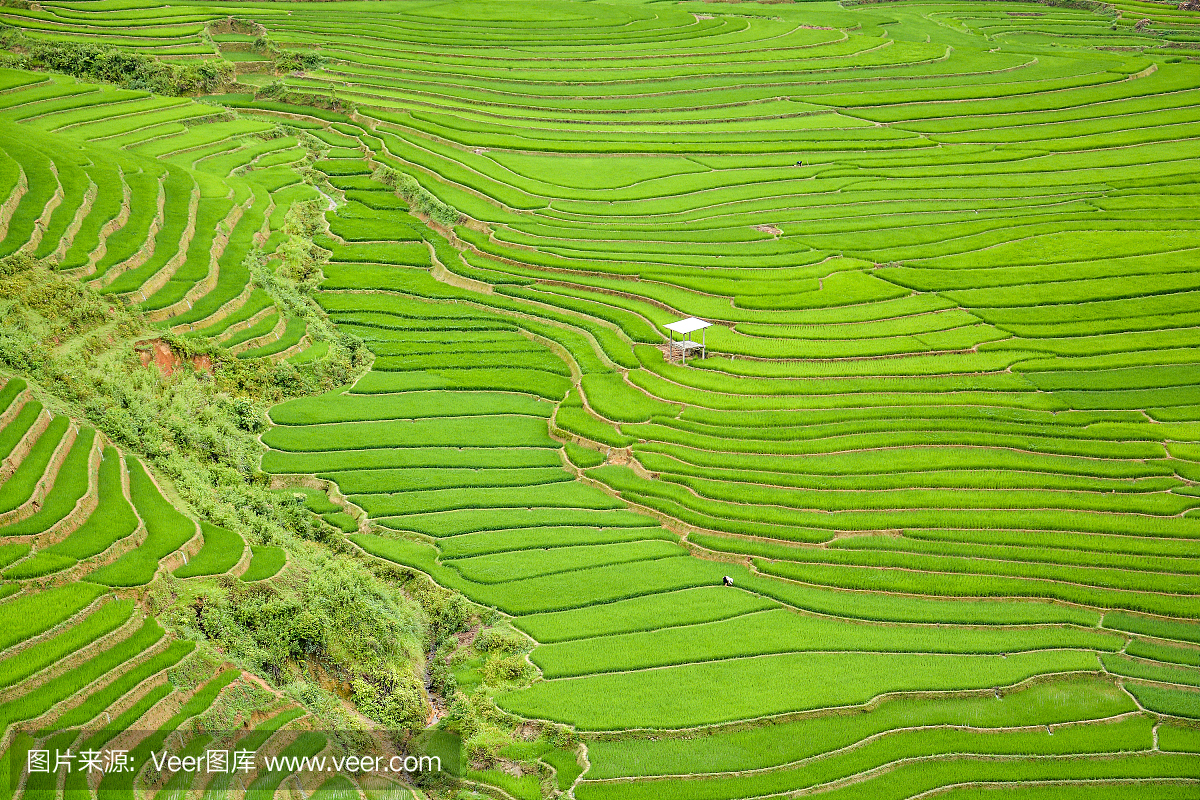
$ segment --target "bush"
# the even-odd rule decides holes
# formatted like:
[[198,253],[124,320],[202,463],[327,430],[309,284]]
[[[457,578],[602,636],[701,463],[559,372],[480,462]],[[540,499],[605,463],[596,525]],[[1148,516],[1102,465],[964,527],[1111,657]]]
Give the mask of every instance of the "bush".
[[[201,354],[211,357],[214,373],[182,369],[169,376],[142,367],[132,344],[153,332],[138,313],[110,301],[73,277],[56,274],[52,264],[17,255],[0,262],[0,363],[6,374],[21,373],[49,394],[74,418],[90,418],[117,446],[140,454],[176,487],[181,499],[204,517],[205,546],[190,567],[197,572],[224,572],[241,557],[243,542],[253,543],[255,556],[245,577],[251,579],[273,570],[258,554],[285,555],[292,568],[285,577],[249,584],[226,575],[193,578],[183,585],[169,574],[147,589],[147,608],[166,615],[189,639],[207,639],[232,661],[284,685],[312,711],[336,726],[347,718],[343,702],[329,691],[300,679],[314,663],[343,682],[359,677],[386,687],[382,676],[423,672],[428,633],[422,611],[399,591],[370,573],[363,565],[303,540],[313,536],[315,518],[292,498],[273,495],[257,465],[261,447],[256,437],[268,403],[287,391],[281,380],[307,391],[334,373],[313,374],[290,365],[241,364],[215,346],[162,333],[162,339],[186,360]],[[108,572],[114,583],[131,584],[130,574],[153,574],[158,558],[192,536],[192,520],[172,510],[136,460],[130,459],[131,491],[138,509],[146,514],[148,535],[145,545]],[[12,624],[0,627],[0,649],[33,636],[71,616],[105,591],[100,585],[77,584],[7,601]],[[461,628],[470,612],[463,598],[441,598],[439,622],[444,627]],[[312,231],[312,221],[299,212],[288,222],[301,235]],[[379,698],[394,716],[399,705],[394,691]],[[348,375],[357,371],[348,354],[338,367]]]
[[452,226],[461,222],[462,216],[454,207],[443,202],[419,184],[413,177],[386,166],[381,166],[372,173],[372,179],[389,187],[407,202],[416,211],[445,226]]
[[398,676],[378,674],[367,677],[356,678],[352,683],[354,700],[359,709],[367,716],[381,723],[399,728],[419,729],[425,726],[430,709],[423,687],[415,677],[409,674]]
[[431,690],[445,698],[452,698],[458,690],[457,681],[453,671],[447,662],[445,648],[438,650],[435,656],[428,664],[428,671]]
[[282,98],[286,91],[286,87],[282,81],[276,80],[270,83],[258,88],[254,95],[255,99],[278,99]]
[[522,651],[527,648],[527,642],[515,633],[494,629],[487,629],[480,633],[475,641],[475,647],[479,650],[486,653],[509,653]]
[[516,683],[522,683],[532,677],[534,670],[523,654],[515,654],[500,658],[495,658],[488,661],[484,670],[486,682],[493,685],[500,685]]
[[468,759],[473,767],[487,768],[496,762],[497,753],[511,742],[508,734],[493,727],[488,726],[475,733],[464,742],[464,749]]
[[231,416],[238,428],[251,433],[257,433],[264,429],[265,425],[261,411],[257,409],[248,398],[235,398],[229,403]]
[[421,605],[430,621],[432,641],[437,645],[450,635],[465,630],[471,615],[471,607],[462,595],[438,586],[427,579],[418,578],[410,583],[406,588],[411,596]]
[[233,65],[223,60],[209,59],[183,64],[167,63],[146,55],[125,51],[112,46],[69,42],[53,42],[32,40],[17,31],[9,30],[0,36],[0,47],[23,54],[27,68],[44,69],[69,75],[86,80],[112,83],[128,88],[145,90],[169,96],[208,94],[221,92],[237,79]]

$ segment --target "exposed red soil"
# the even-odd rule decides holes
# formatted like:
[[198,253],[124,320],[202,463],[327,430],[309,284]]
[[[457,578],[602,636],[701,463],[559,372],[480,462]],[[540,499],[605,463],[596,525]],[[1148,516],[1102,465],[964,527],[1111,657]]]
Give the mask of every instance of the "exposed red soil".
[[175,352],[167,343],[160,339],[155,339],[146,342],[137,347],[142,366],[149,366],[153,364],[165,376],[170,376],[181,366],[185,363],[189,363],[194,370],[212,371],[212,361],[208,355],[198,355],[187,358]]

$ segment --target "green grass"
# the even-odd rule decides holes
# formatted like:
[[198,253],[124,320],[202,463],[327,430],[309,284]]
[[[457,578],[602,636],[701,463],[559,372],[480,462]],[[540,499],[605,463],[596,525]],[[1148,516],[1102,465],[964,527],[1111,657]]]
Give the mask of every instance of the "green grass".
[[1194,624],[1180,620],[1153,618],[1118,612],[1113,612],[1105,615],[1103,624],[1107,627],[1119,630],[1167,639],[1175,639],[1200,644],[1200,632]]
[[56,720],[56,724],[64,726],[82,725],[99,714],[126,693],[132,690],[157,673],[175,665],[195,649],[195,642],[177,640],[170,643],[165,649],[127,671],[118,678],[97,691],[89,693],[83,701],[66,712]]
[[561,464],[558,451],[551,448],[526,449],[466,446],[443,446],[427,447],[418,446],[410,448],[394,449],[377,448],[351,451],[338,450],[335,457],[330,451],[290,452],[270,450],[263,454],[263,468],[276,473],[317,473],[329,468],[332,463],[343,469],[393,469],[417,467],[444,468],[468,467],[489,468],[510,468],[555,466]]
[[1130,691],[1144,707],[1151,711],[1161,714],[1200,720],[1200,693],[1193,689],[1189,690],[1148,685],[1130,684]]
[[294,452],[329,449],[333,445],[339,450],[434,446],[443,447],[557,447],[556,443],[548,437],[544,420],[537,417],[497,415],[485,417],[454,417],[443,419],[420,419],[404,423],[385,421],[367,426],[313,425],[295,428],[274,428],[263,435],[264,444],[273,449]]
[[559,467],[527,468],[491,469],[484,468],[466,469],[447,468],[439,469],[388,469],[322,473],[322,477],[335,481],[341,490],[346,493],[363,494],[410,492],[419,490],[480,489],[507,487],[530,487],[568,481],[571,477]]
[[17,395],[25,389],[27,385],[22,378],[8,378],[0,390],[0,409],[6,410],[11,406]]
[[243,351],[237,355],[244,359],[248,359],[264,357],[281,352],[299,343],[306,330],[306,322],[300,318],[289,318],[284,330],[276,341]]
[[[193,178],[176,167],[168,171],[162,184],[165,198],[163,223],[154,238],[155,247],[154,254],[141,265],[122,273],[102,290],[106,293],[117,294],[137,291],[149,278],[165,266],[176,253],[189,218],[188,210],[195,183]],[[144,210],[146,225],[148,229],[155,213],[150,207]],[[143,187],[147,202],[157,203],[147,191],[149,187]],[[144,240],[131,243],[134,252],[143,245]]]
[[438,547],[444,556],[450,558],[475,556],[492,553],[499,553],[589,545],[599,545],[655,539],[675,541],[675,537],[666,531],[652,527],[629,527],[540,526],[513,530],[501,529],[471,533],[439,540]]
[[282,569],[286,562],[286,553],[282,548],[271,546],[252,546],[252,559],[245,572],[239,577],[246,582],[263,580],[272,577]]
[[[1035,731],[1003,732],[960,730],[941,730],[925,733],[908,731],[891,733],[847,753],[840,753],[811,766],[751,776],[718,778],[689,790],[679,786],[674,796],[708,797],[743,796],[772,791],[805,787],[854,774],[886,763],[893,757],[916,757],[947,753],[966,753],[1020,755],[1033,750],[1056,754],[1142,750],[1150,732],[1147,719],[1129,719],[1120,722],[1061,727],[1053,734],[1044,728]],[[637,789],[618,796],[613,785],[589,785],[579,793],[588,797],[624,796],[632,798],[649,796],[671,784],[663,781],[649,781],[637,784]]]
[[596,489],[571,481],[556,481],[551,483],[501,488],[497,487],[464,489],[416,490],[398,494],[382,495],[354,495],[349,498],[372,516],[387,516],[405,513],[428,513],[461,509],[525,508],[618,509],[622,507],[620,501]]
[[567,442],[564,447],[567,456],[572,464],[582,469],[592,467],[604,463],[605,459],[604,454],[592,449],[583,447],[572,442]]
[[[42,404],[31,400],[22,405],[16,415],[0,432],[0,451],[7,459],[11,454],[16,446],[26,434],[32,426],[42,410]],[[5,386],[6,392],[11,386],[14,390],[10,395],[15,396],[23,387],[24,382],[12,379]],[[12,400],[7,405],[11,405]]]
[[13,543],[14,544],[0,545],[0,567],[7,566],[20,559],[29,553],[30,549],[29,545]]
[[18,654],[0,661],[0,686],[10,686],[69,655],[84,646],[121,626],[133,615],[134,607],[132,601],[123,600],[107,603],[83,619],[79,624],[69,628],[53,638],[43,640]]
[[[532,656],[547,678],[664,666],[703,661],[802,651],[844,651],[962,653],[1002,653],[1064,648],[1116,651],[1124,645],[1124,638],[1077,629],[1059,628],[1015,630],[994,626],[979,629],[963,628],[932,630],[926,628],[837,621],[822,617],[807,617],[780,608],[731,619],[643,633],[606,636],[545,646]],[[1106,668],[1115,671],[1104,656]]]
[[327,355],[329,346],[328,342],[320,341],[287,358],[288,361],[294,364],[306,364],[319,361]]
[[133,255],[146,239],[156,211],[159,168],[152,171],[140,171],[136,165],[123,165],[124,179],[130,187],[131,210],[129,219],[125,226],[111,235],[106,241],[106,253],[96,262],[96,276],[105,274],[112,266],[119,264]]
[[850,745],[887,731],[900,730],[916,725],[941,726],[967,725],[977,729],[1056,724],[1114,716],[1136,710],[1132,700],[1112,684],[1097,678],[1084,677],[1038,683],[1005,693],[999,701],[992,693],[972,696],[933,698],[894,698],[883,701],[877,708],[846,715],[815,717],[750,728],[720,731],[701,739],[694,737],[638,737],[590,743],[589,750],[594,765],[587,778],[599,780],[627,775],[653,776],[776,767]]
[[183,578],[219,574],[227,572],[242,558],[245,545],[239,534],[201,521],[201,528],[204,543],[200,551],[184,565],[176,569],[174,573],[176,577]]
[[104,456],[100,466],[98,505],[82,524],[61,541],[37,552],[32,558],[7,571],[5,576],[11,578],[35,577],[66,568],[79,561],[102,553],[118,541],[133,534],[138,526],[138,519],[122,491],[122,479],[123,467],[117,450],[111,446],[104,448]]
[[340,506],[331,501],[326,493],[320,490],[304,487],[297,487],[290,489],[284,489],[275,491],[282,497],[289,497],[300,502],[309,510],[319,514],[339,510]]
[[728,591],[723,587],[701,587],[673,593],[657,594],[617,602],[607,605],[596,605],[584,608],[521,617],[516,624],[538,641],[546,644],[562,641],[660,628],[672,625],[687,625],[732,618],[774,607],[770,600],[742,591]]
[[584,768],[578,764],[576,752],[556,749],[543,754],[539,759],[555,768],[556,782],[560,790],[566,790],[570,788],[578,776],[582,773]]
[[1124,651],[1131,656],[1155,661],[1200,666],[1200,650],[1156,643],[1141,639],[1133,639]]
[[[313,756],[322,750],[326,744],[326,737],[319,733],[313,732],[305,732],[299,734],[294,741],[280,752],[280,757],[296,757]],[[265,800],[273,795],[278,786],[289,773],[282,770],[263,770],[247,788],[246,796],[258,800]]]
[[511,551],[451,560],[444,563],[469,580],[484,584],[498,583],[607,565],[654,560],[682,555],[686,551],[676,542],[654,539],[640,541],[547,548],[537,551]]
[[[530,656],[548,679],[498,695],[501,707],[590,729],[704,724],[805,710],[781,724],[591,740],[579,797],[757,797],[814,789],[834,797],[1187,795],[1198,772],[1186,725],[1159,724],[1163,752],[1148,752],[1153,717],[1195,719],[1200,439],[1195,332],[1200,323],[1194,148],[1200,75],[1186,53],[1200,31],[1189,11],[1125,0],[1120,18],[1077,8],[956,3],[718,5],[551,2],[536,5],[241,8],[283,47],[318,50],[326,66],[279,77],[291,97],[209,97],[240,117],[199,123],[205,105],[11,70],[0,72],[0,196],[25,172],[29,185],[0,250],[13,253],[45,222],[40,255],[58,247],[91,177],[102,190],[64,261],[81,266],[118,207],[119,173],[131,189],[130,223],[110,237],[97,271],[106,276],[146,241],[163,171],[167,213],[150,258],[103,288],[162,310],[206,277],[215,228],[231,207],[254,198],[220,257],[219,281],[159,325],[195,325],[191,337],[216,336],[266,310],[267,319],[224,340],[235,346],[287,322],[282,337],[241,355],[271,357],[302,340],[305,324],[259,289],[218,323],[209,315],[248,286],[249,237],[266,221],[269,251],[285,240],[284,209],[329,181],[336,204],[316,242],[330,252],[315,299],[339,330],[363,338],[374,365],[353,384],[275,406],[261,469],[328,479],[368,513],[364,526],[314,491],[304,504],[368,554],[422,572],[480,605],[496,607],[541,643]],[[5,20],[32,36],[120,42],[152,52],[194,48],[211,11],[185,4],[162,10],[9,10]],[[147,543],[87,579],[141,587],[196,528],[156,493],[138,496],[139,466],[129,462],[134,506],[147,521]],[[368,174],[376,163],[394,168],[464,214],[448,242]],[[663,324],[687,315],[708,319],[708,359],[665,363]],[[246,544],[206,526],[204,548],[179,575],[228,573]],[[254,110],[280,113],[326,146],[302,176],[300,137],[262,138]],[[339,347],[323,340],[270,369],[278,377],[340,368]],[[8,577],[50,574],[76,557],[9,549]],[[519,797],[538,794],[537,778],[486,768],[470,776]],[[557,768],[562,789],[576,776],[570,752],[511,749]],[[246,581],[277,573],[281,552],[253,545]],[[46,523],[72,497],[66,482],[21,530]],[[5,456],[33,421],[33,405],[0,433]],[[192,188],[200,190],[195,239],[178,254]],[[1047,675],[1109,670],[1150,710],[1141,714],[1110,677]],[[831,713],[886,692],[930,691]],[[37,462],[0,490],[19,499]],[[475,688],[479,669],[461,667],[464,688]],[[43,214],[59,182],[66,202]]]
[[357,531],[359,527],[359,523],[357,519],[348,513],[341,511],[331,512],[320,515],[324,521],[346,533]]
[[655,527],[654,521],[645,516],[621,509],[607,510],[552,508],[493,508],[481,510],[472,509],[426,514],[413,514],[382,520],[385,525],[399,529],[410,529],[435,537],[454,536],[464,533],[513,529],[524,529],[555,525],[630,528]]
[[556,425],[565,431],[610,447],[625,447],[633,444],[636,440],[619,432],[617,428],[598,419],[584,409],[582,400],[577,391],[572,390],[560,405],[555,417]]
[[[513,713],[546,717],[596,731],[646,727],[686,727],[790,712],[864,703],[883,693],[902,691],[979,689],[1014,684],[1038,674],[1096,669],[1094,654],[1069,650],[996,656],[830,653],[787,654],[751,659],[709,662],[619,675],[595,675],[566,681],[552,680],[500,696],[498,705]],[[713,704],[703,687],[715,685],[738,687]],[[630,701],[619,705],[606,702],[616,692]]]
[[33,445],[29,452],[9,478],[0,487],[0,513],[16,509],[29,501],[42,479],[58,445],[65,434],[69,425],[69,419],[63,416],[55,416]]
[[53,487],[38,511],[26,519],[3,528],[2,535],[13,536],[41,533],[68,515],[75,507],[77,503],[87,492],[89,480],[89,462],[95,431],[90,428],[83,428],[79,432],[58,473]]
[[0,256],[9,256],[30,239],[36,221],[57,189],[58,183],[50,169],[51,161],[47,155],[30,146],[30,142],[19,137],[13,129],[5,125],[6,137],[11,143],[6,149],[23,168],[30,188],[15,210],[9,222],[8,235],[0,245]]
[[138,631],[125,640],[102,651],[84,663],[40,685],[35,689],[0,705],[0,718],[5,725],[31,719],[43,713],[57,703],[73,695],[100,677],[113,671],[157,642],[163,635],[163,629],[154,620],[147,620]]
[[1101,659],[1105,669],[1115,674],[1146,680],[1200,688],[1200,671],[1190,667],[1158,664],[1150,661],[1110,654],[1104,654]]
[[458,395],[453,406],[447,407],[444,396],[437,392],[419,392],[390,395],[357,395],[339,391],[330,394],[292,400],[273,407],[270,412],[271,418],[277,425],[309,425],[322,423],[457,416],[467,414],[514,414],[548,416],[550,412],[549,404],[532,398],[518,395],[465,393]]
[[176,509],[161,493],[139,460],[127,456],[131,496],[138,513],[146,527],[147,535],[139,547],[125,554],[114,562],[89,573],[87,580],[112,586],[135,586],[147,583],[154,577],[160,560],[178,549],[195,535],[195,523]]
[[1159,738],[1161,748],[1168,751],[1200,753],[1200,737],[1198,737],[1196,728],[1185,723],[1167,722],[1160,727]]
[[26,593],[6,601],[0,607],[9,623],[0,634],[0,650],[6,649],[21,641],[28,639],[54,627],[87,606],[103,594],[103,588],[86,584],[67,584],[36,593]]
[[188,720],[200,714],[209,708],[220,692],[241,674],[237,669],[225,669],[199,687],[173,716],[160,725],[157,731],[144,738],[128,753],[135,769],[126,772],[112,771],[106,773],[101,779],[100,791],[132,792],[135,775],[149,759],[152,752],[160,750],[170,734]]

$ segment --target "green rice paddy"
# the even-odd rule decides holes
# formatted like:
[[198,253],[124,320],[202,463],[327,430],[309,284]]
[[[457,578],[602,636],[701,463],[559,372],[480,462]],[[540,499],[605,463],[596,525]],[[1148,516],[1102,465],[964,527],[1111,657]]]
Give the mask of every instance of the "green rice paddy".
[[[374,362],[351,386],[282,402],[270,411],[260,465],[357,556],[420,572],[497,614],[532,640],[533,680],[489,697],[501,714],[566,726],[580,746],[540,755],[553,780],[473,768],[468,775],[496,796],[601,798],[904,797],[1188,797],[1200,787],[1200,390],[1197,166],[1200,13],[1170,3],[740,2],[237,3],[54,0],[0,15],[28,35],[261,63],[248,34],[209,31],[232,16],[259,24],[279,47],[319,51],[323,66],[278,75],[279,91],[256,95],[250,82],[201,101],[88,84],[59,74],[0,69],[0,256],[23,249],[144,310],[160,329],[222,346],[249,364],[303,368],[331,357],[319,331],[255,277],[255,258],[286,258],[285,213],[297,202],[319,200],[325,223],[313,240],[328,252],[314,297],[328,323],[363,340]],[[137,617],[105,592],[225,574],[250,585],[287,576],[287,553],[183,514],[136,456],[45,410],[12,377],[0,391],[0,522],[15,630],[0,634],[0,684],[12,685]],[[120,629],[130,647],[89,650],[89,660],[0,704],[5,724],[36,718],[64,700],[63,718],[82,726],[121,695],[75,693],[159,641],[154,621]],[[671,357],[662,325],[688,315],[707,319],[707,359]],[[395,169],[458,216],[449,226],[376,177]],[[225,686],[213,684],[162,730],[180,726]],[[178,663],[186,646],[176,641],[143,663]],[[320,752],[326,741],[311,735],[287,745],[299,755]],[[249,788],[271,794],[287,776],[264,772]],[[150,675],[132,668],[109,684],[127,691]],[[55,628],[18,657],[5,652]]]

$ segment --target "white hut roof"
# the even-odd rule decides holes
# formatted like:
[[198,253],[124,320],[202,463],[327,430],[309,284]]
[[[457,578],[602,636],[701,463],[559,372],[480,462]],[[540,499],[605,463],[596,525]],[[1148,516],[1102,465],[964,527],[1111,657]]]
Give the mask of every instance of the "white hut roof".
[[712,323],[701,320],[693,317],[688,318],[663,326],[667,329],[684,335],[709,327]]

